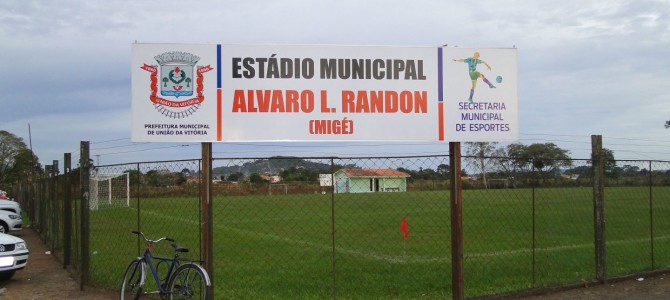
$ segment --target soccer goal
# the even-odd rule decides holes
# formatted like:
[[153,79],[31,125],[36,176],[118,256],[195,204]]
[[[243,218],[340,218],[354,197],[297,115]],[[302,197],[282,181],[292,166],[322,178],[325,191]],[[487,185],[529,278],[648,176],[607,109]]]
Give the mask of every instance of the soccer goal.
[[90,178],[90,199],[90,210],[96,210],[104,208],[123,207],[129,207],[130,192],[129,181],[129,173],[117,173],[113,174],[93,174]]
[[508,179],[488,179],[488,188],[491,189],[508,189],[509,187],[510,180]]
[[268,189],[268,193],[269,195],[278,194],[282,194],[287,195],[288,193],[288,184],[269,184]]

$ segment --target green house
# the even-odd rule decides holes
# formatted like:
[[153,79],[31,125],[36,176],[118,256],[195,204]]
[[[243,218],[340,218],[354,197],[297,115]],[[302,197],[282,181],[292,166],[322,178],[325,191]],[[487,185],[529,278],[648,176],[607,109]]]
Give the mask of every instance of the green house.
[[362,193],[385,192],[407,192],[407,179],[410,175],[401,171],[390,169],[365,169],[346,168],[338,170],[334,174],[334,193]]

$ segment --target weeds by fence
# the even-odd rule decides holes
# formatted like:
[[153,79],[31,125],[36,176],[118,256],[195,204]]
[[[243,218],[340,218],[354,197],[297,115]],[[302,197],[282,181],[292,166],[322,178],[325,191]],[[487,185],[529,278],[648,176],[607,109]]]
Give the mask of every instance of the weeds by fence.
[[[422,156],[418,157],[213,159],[213,220],[202,220],[201,201],[202,162],[198,160],[136,163],[93,167],[90,174],[127,174],[127,193],[97,195],[97,210],[81,211],[80,170],[25,180],[16,186],[17,197],[45,241],[77,273],[82,259],[80,234],[85,230],[90,236],[88,285],[116,289],[126,265],[143,247],[131,230],[140,230],[153,237],[170,236],[189,248],[194,258],[202,257],[203,243],[212,242],[214,267],[212,276],[217,299],[325,299],[382,299],[451,298],[450,201],[449,197],[448,156]],[[590,160],[552,161],[552,165],[561,167],[550,170],[533,160],[488,157],[482,162],[489,166],[486,172],[463,171],[463,223],[465,296],[472,297],[598,280],[595,267],[593,168]],[[618,161],[605,172],[607,277],[613,277],[646,271],[668,269],[670,263],[670,163],[658,161]],[[204,221],[213,222],[213,241],[204,241],[201,234]],[[332,186],[323,186],[318,174],[332,174]],[[409,236],[405,239],[400,229],[404,219]],[[273,190],[270,184],[278,178],[283,187]],[[72,212],[69,225],[64,214]]]

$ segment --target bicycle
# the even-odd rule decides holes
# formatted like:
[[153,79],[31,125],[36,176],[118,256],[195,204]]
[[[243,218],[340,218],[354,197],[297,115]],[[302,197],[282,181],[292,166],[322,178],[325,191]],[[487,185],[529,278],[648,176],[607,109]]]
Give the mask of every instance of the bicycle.
[[[120,292],[120,299],[138,299],[145,294],[159,294],[161,298],[174,299],[210,299],[209,292],[211,284],[208,274],[204,268],[200,265],[203,261],[179,257],[179,254],[188,252],[189,250],[176,244],[173,238],[163,237],[156,240],[150,240],[142,232],[136,231],[131,232],[142,237],[146,242],[146,247],[142,257],[138,257],[129,264],[126,270]],[[174,256],[173,258],[154,256],[151,251],[152,245],[162,241],[169,241],[174,250]],[[158,288],[156,291],[145,292],[144,289],[147,270],[147,265]],[[158,270],[162,264],[167,264],[167,271],[163,278],[160,277]]]

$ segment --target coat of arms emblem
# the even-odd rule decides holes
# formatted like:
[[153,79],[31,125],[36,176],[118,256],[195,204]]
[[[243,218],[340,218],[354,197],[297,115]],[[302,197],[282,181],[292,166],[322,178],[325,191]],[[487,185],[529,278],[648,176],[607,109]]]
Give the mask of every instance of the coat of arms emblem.
[[[210,66],[197,66],[200,57],[187,52],[175,51],[163,53],[154,57],[158,65],[150,65],[144,64],[141,68],[146,71],[150,72],[151,88],[152,93],[149,98],[159,112],[166,116],[173,118],[183,118],[189,116],[199,109],[200,105],[205,99],[203,94],[204,86],[203,82],[204,76],[203,74],[214,69]],[[160,89],[160,96],[157,94]],[[191,97],[186,99],[182,97]]]

